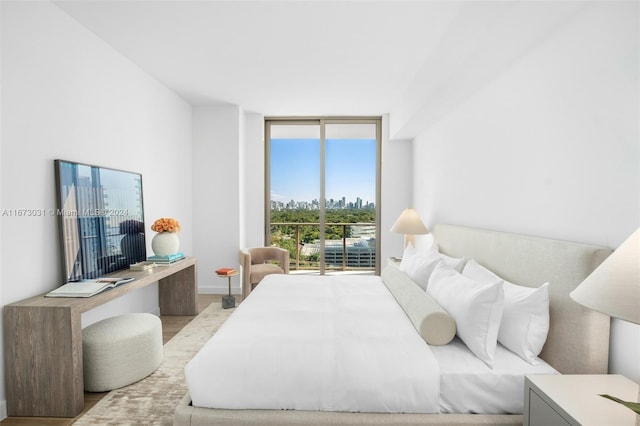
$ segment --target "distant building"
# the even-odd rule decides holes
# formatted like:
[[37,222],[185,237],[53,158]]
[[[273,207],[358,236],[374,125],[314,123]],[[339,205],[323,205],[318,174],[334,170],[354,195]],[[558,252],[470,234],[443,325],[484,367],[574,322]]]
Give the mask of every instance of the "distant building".
[[[346,252],[346,268],[375,268],[376,252],[376,246],[374,237],[365,238],[364,236],[359,238],[348,238],[345,240]],[[334,267],[341,268],[343,264],[343,239],[338,240],[325,240],[325,262],[328,267]],[[303,246],[300,252],[301,256],[309,256],[320,253],[320,241],[315,241],[312,243],[308,243]]]

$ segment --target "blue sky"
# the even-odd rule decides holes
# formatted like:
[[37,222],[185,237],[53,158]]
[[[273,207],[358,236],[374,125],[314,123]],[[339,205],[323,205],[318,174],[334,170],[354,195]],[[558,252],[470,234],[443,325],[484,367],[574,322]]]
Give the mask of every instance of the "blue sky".
[[[320,141],[316,139],[271,139],[271,200],[287,202],[291,200],[308,201],[319,199],[320,177]],[[348,202],[355,201],[358,196],[365,202],[375,202],[375,139],[326,139],[326,198],[340,199],[344,196]]]

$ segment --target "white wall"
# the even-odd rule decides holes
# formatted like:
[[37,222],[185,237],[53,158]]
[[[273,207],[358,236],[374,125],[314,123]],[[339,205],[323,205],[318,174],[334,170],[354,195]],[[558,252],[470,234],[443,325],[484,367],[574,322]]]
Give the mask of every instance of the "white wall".
[[389,231],[404,209],[414,207],[412,202],[413,188],[412,145],[411,140],[389,140],[389,116],[385,115],[382,120],[381,191],[381,228],[380,232],[381,240],[381,251],[380,258],[382,271],[386,265],[387,259],[392,256],[399,257],[403,255],[404,235],[393,233]]
[[264,190],[265,166],[264,119],[262,115],[251,113],[245,113],[245,135],[243,143],[243,156],[240,162],[241,178],[241,227],[240,248],[255,247],[264,245],[264,211],[265,207]]
[[[201,293],[223,293],[227,291],[228,281],[215,275],[215,269],[223,267],[239,268],[240,208],[240,170],[239,165],[243,121],[243,113],[238,106],[219,106],[215,107],[199,107],[194,110],[193,129],[193,206],[194,228],[198,230],[193,243],[194,253],[198,260],[198,275],[199,289]],[[232,290],[234,294],[240,292],[239,276],[232,278]]]
[[[53,159],[62,158],[138,172],[143,176],[145,219],[149,225],[156,218],[167,215],[177,218],[183,226],[181,234],[182,251],[192,253],[191,124],[191,107],[49,2],[1,2],[1,90],[2,125],[1,134],[1,210],[55,208]],[[56,216],[20,217],[3,215],[1,219],[0,306],[46,292],[61,284]],[[105,317],[125,312],[137,311],[158,312],[157,286],[149,286],[82,316],[84,325]],[[0,383],[1,416],[6,415],[3,368]],[[147,247],[149,251],[152,231],[148,230]]]
[[[194,110],[193,170],[194,192],[193,202],[195,227],[199,230],[194,236],[194,254],[198,259],[198,270],[199,292],[204,293],[222,294],[228,292],[228,281],[215,276],[214,270],[221,267],[239,268],[239,248],[244,247],[262,246],[264,242],[264,159],[263,116],[256,113],[245,112],[239,106],[228,105],[212,107],[199,107]],[[241,277],[232,277],[232,294],[241,294]]]
[[[594,2],[582,11],[454,110],[414,140],[414,203],[429,226],[439,222],[460,224],[601,245],[616,248],[640,225],[640,158],[638,65],[639,61],[638,3]],[[614,320],[612,324],[610,370],[640,382],[640,327]]]

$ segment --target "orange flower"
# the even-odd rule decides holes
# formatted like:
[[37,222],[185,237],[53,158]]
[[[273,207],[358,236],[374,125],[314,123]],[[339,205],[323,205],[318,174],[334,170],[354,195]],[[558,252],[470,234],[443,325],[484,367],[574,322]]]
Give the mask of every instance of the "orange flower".
[[180,226],[179,222],[175,219],[171,218],[160,218],[155,221],[151,226],[152,230],[159,233],[164,232],[180,232]]

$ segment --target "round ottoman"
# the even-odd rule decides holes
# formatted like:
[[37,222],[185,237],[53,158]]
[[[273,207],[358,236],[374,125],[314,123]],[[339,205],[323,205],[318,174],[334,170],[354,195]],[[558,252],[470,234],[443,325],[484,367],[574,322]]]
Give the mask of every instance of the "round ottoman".
[[91,392],[101,392],[123,387],[145,378],[158,368],[163,359],[162,325],[160,320],[157,316],[146,313],[132,313],[105,319],[83,329],[83,360],[84,390]]

